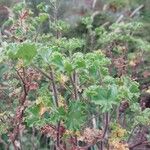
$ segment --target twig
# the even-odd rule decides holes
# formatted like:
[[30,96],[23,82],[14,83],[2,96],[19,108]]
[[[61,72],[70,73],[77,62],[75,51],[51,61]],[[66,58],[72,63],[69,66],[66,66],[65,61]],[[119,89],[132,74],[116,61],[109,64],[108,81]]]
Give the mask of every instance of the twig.
[[103,133],[102,138],[105,138],[108,128],[109,120],[109,114],[110,113],[106,112],[104,118],[105,120],[104,129]]
[[60,121],[58,121],[57,128],[57,147],[60,147]]
[[50,76],[52,84],[53,93],[55,101],[56,106],[58,107],[59,106],[58,103],[58,95],[56,86],[54,77],[54,73],[52,68],[53,67],[49,66],[50,72]]
[[108,20],[107,22],[106,22],[100,26],[104,27],[108,26],[110,23]]
[[[134,17],[136,13],[144,7],[143,3],[142,5],[141,5],[132,12],[129,17],[132,18]],[[120,23],[124,17],[124,15],[122,13],[117,20],[116,23]]]
[[70,77],[71,82],[74,89],[74,99],[77,100],[78,100],[79,97],[78,96],[77,81],[77,75],[75,71],[74,70],[73,77]]
[[124,15],[122,13],[116,21],[116,23],[122,22],[121,21],[124,17]]
[[22,99],[21,104],[23,105],[26,99],[26,97],[28,94],[28,90],[29,90],[27,86],[27,84],[25,80],[25,71],[23,67],[24,80],[18,71],[17,69],[16,71],[23,85],[23,87],[24,93],[22,98],[20,99]]
[[142,140],[144,141],[139,141],[139,142],[129,146],[129,149],[131,150],[140,145],[144,144],[144,142],[148,141],[146,140]]
[[6,150],[10,149],[9,148],[8,146],[9,146],[1,137],[0,135],[0,143],[2,143],[4,145],[5,149]]
[[97,138],[92,144],[88,144],[87,146],[82,146],[84,147],[77,146],[78,150],[89,150],[87,149],[98,143],[99,142],[100,142],[104,139],[100,138],[102,139]]
[[16,125],[13,130],[11,134],[12,134],[11,138],[10,138],[12,143],[15,150],[18,150],[18,146],[17,148],[15,141],[16,139],[20,134],[20,130],[19,128],[22,123],[23,119],[24,112],[26,108],[26,106],[24,106],[26,99],[26,98],[28,94],[29,89],[26,81],[26,77],[24,68],[22,68],[23,73],[23,77],[21,76],[18,70],[16,70],[17,73],[20,79],[22,84],[23,84],[23,96],[20,97],[20,106],[19,106],[17,111],[16,112],[16,117],[14,118],[14,122],[12,122]]
[[[57,88],[55,83],[54,74],[53,70],[51,66],[49,66],[50,72],[50,76],[52,84],[53,93],[55,101],[56,107],[59,107],[58,101],[58,97]],[[60,122],[62,121],[58,121],[57,128],[57,146],[59,149],[60,145]]]
[[135,130],[139,125],[138,123],[137,125],[135,125],[131,132],[131,133],[127,141],[129,143],[130,140]]
[[131,18],[134,17],[135,14],[145,6],[142,4],[132,12],[129,17]]
[[36,150],[37,149],[35,143],[34,144],[35,132],[35,128],[33,126],[32,130],[31,141],[32,146],[32,150]]
[[97,1],[98,0],[93,0],[92,7],[92,9],[94,9],[96,5]]
[[46,73],[35,65],[33,63],[32,66],[43,75],[50,80],[52,80],[52,78]]

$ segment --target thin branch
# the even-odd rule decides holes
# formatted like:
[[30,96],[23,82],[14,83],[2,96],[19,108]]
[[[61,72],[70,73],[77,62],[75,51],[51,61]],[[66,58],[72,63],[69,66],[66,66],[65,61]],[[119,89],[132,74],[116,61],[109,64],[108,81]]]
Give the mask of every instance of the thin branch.
[[93,0],[92,7],[93,11],[94,10],[97,2],[97,0]]
[[8,150],[9,145],[1,138],[1,135],[0,137],[0,143],[2,143],[4,145],[5,149],[6,150]]
[[109,120],[109,114],[110,113],[106,112],[104,118],[105,120],[104,129],[103,133],[102,138],[105,138],[106,135],[108,130]]
[[136,147],[140,145],[144,144],[144,142],[148,141],[146,140],[142,140],[144,141],[139,141],[139,142],[129,146],[129,149],[132,150]]
[[116,23],[117,23],[121,22],[124,17],[124,15],[122,13],[116,21]]
[[15,150],[18,150],[18,148],[15,142],[16,138],[20,135],[20,131],[19,126],[22,124],[24,112],[26,108],[26,106],[24,106],[24,104],[26,100],[26,98],[28,94],[29,89],[27,84],[25,71],[23,67],[22,70],[23,68],[22,72],[23,70],[23,77],[21,76],[18,70],[16,70],[17,73],[23,85],[23,96],[20,97],[20,106],[19,106],[17,111],[16,112],[16,116],[15,116],[13,124],[15,124],[16,125],[13,130],[11,134],[14,135],[11,137],[11,141]]
[[60,121],[58,121],[57,128],[57,146],[60,147]]
[[89,150],[87,149],[98,143],[99,142],[100,142],[104,139],[100,138],[102,139],[97,138],[93,143],[86,145],[88,146],[82,146],[84,147],[77,146],[78,150]]
[[127,141],[129,143],[130,140],[135,130],[139,125],[138,123],[137,125],[135,125],[131,132],[131,133]]
[[[53,93],[55,101],[56,107],[59,107],[58,101],[58,97],[57,88],[55,83],[54,74],[53,70],[51,66],[49,66],[50,72],[50,76],[52,84]],[[58,121],[57,128],[57,146],[59,149],[60,145],[60,121]]]
[[106,27],[106,26],[110,25],[110,22],[108,21],[101,25],[102,27]]
[[32,66],[43,75],[50,80],[52,80],[52,78],[46,73],[35,65],[33,63]]
[[75,71],[73,74],[73,77],[70,77],[70,80],[74,89],[74,99],[77,100],[78,100],[79,96],[78,95],[77,82],[77,75]]
[[35,129],[36,128],[32,127],[32,133],[31,138],[32,150],[36,150],[37,148],[34,142],[35,140]]
[[143,8],[144,8],[144,5],[142,4],[132,12],[129,17],[131,18],[134,17],[134,16],[137,12]]
[[50,72],[50,76],[52,84],[53,93],[55,101],[56,106],[58,107],[59,106],[58,103],[58,95],[56,86],[54,77],[54,73],[52,68],[53,67],[49,66]]
[[[132,12],[129,17],[132,18],[136,15],[137,12],[141,10],[144,6],[142,3],[141,5]],[[123,20],[124,16],[122,13],[116,21],[116,23],[119,23]]]
[[27,93],[28,95],[28,90],[26,82],[22,77],[18,71],[17,69],[16,71],[22,83],[24,93],[22,99],[21,97],[21,101],[22,105],[23,105],[26,99]]
[[16,71],[18,76],[19,76],[20,79],[23,84],[26,84],[24,80],[17,69],[14,70]]

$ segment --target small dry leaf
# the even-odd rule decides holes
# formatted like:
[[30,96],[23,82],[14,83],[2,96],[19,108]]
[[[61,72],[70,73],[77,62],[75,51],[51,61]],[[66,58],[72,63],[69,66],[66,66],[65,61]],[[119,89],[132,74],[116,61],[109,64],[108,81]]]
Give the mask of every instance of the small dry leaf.
[[135,67],[136,66],[136,62],[132,60],[129,62],[129,64],[131,67]]
[[69,78],[66,76],[62,74],[60,76],[60,80],[59,78],[61,85],[63,85],[64,86],[66,82],[67,82]]
[[146,89],[146,93],[149,93],[150,95],[150,86],[147,91]]
[[35,90],[38,89],[39,86],[37,82],[34,82],[30,83],[29,89],[31,90]]
[[143,73],[143,77],[146,78],[150,77],[150,71],[144,71]]
[[80,141],[83,141],[90,144],[94,142],[95,140],[100,139],[102,135],[102,131],[98,129],[86,128],[79,138]]
[[110,143],[111,147],[111,150],[129,150],[128,145],[127,143],[122,143],[119,141],[114,141]]
[[46,107],[41,103],[40,106],[40,112],[39,113],[41,117],[48,109],[47,107]]
[[19,141],[15,140],[14,142],[18,149],[21,149],[21,146]]
[[17,70],[23,67],[24,65],[24,63],[22,59],[19,59],[16,65],[16,68]]
[[67,105],[65,100],[64,99],[61,95],[59,95],[58,104],[59,107],[65,107],[63,108],[67,109]]
[[[57,127],[53,125],[49,124],[46,125],[41,128],[41,133],[46,135],[48,137],[52,137],[54,141],[57,139],[57,134],[58,130],[57,132]],[[59,129],[60,137],[62,137],[66,131],[65,132],[65,127],[62,125],[61,124]]]

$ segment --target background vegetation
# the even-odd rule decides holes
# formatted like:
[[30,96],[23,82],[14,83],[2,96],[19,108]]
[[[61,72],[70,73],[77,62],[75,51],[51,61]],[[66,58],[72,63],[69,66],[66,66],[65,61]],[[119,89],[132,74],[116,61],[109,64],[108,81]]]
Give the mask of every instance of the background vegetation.
[[0,0],[0,51],[1,55],[0,60],[0,150],[45,150],[49,149],[64,150],[131,150],[150,149],[149,129],[150,121],[150,59],[150,7],[149,0],[79,0],[27,0],[23,1],[11,0]]

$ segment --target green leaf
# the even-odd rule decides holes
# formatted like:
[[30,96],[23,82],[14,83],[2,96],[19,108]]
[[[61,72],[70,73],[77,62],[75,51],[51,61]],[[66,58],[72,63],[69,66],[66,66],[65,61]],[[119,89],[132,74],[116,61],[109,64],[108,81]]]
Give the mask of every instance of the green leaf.
[[64,42],[64,43],[63,47],[67,50],[73,52],[71,51],[78,49],[76,48],[81,48],[84,44],[84,40],[83,39],[73,38],[71,39],[70,39]]
[[65,107],[59,107],[57,108],[53,108],[51,113],[50,116],[49,121],[53,123],[54,124],[58,123],[58,121],[63,120],[65,120],[66,116],[66,112],[64,108]]
[[52,53],[52,49],[47,47],[44,47],[43,44],[41,49],[40,47],[40,50],[38,52],[40,56],[41,56],[45,63],[48,63]]
[[106,84],[113,84],[114,82],[114,78],[111,76],[108,75],[104,77],[103,82]]
[[49,15],[46,13],[40,13],[39,17],[39,21],[42,23],[48,19]]
[[29,43],[24,43],[20,45],[16,55],[18,58],[22,58],[24,60],[28,63],[35,57],[37,53],[35,44],[31,43],[33,44]]
[[86,66],[85,60],[84,59],[84,55],[81,53],[75,53],[73,56],[73,64],[75,68],[85,68]]
[[25,121],[29,127],[33,127],[35,123],[36,125],[37,121],[39,121],[40,117],[39,115],[40,109],[40,107],[38,105],[34,105],[32,106],[27,109],[25,115],[26,113]]
[[66,59],[65,61],[64,59],[64,67],[65,71],[69,74],[71,74],[73,70],[73,66],[71,62],[72,61],[70,61]]
[[112,105],[117,104],[117,99],[118,93],[117,86],[115,85],[110,85],[112,86],[104,87],[96,86],[92,86],[85,90],[85,93],[84,93],[87,98],[91,100],[94,104],[99,105],[103,108],[103,111],[110,110],[112,107]]
[[84,123],[85,123],[86,119],[86,114],[87,114],[85,110],[86,108],[85,104],[79,101],[71,101],[69,104],[69,106],[68,111],[66,115],[66,119],[65,123],[68,129],[75,131],[75,130],[79,130]]
[[0,64],[0,81],[2,81],[2,77],[4,73],[8,71],[8,67],[9,68],[7,64]]
[[139,91],[139,84],[135,83],[133,83],[130,87],[130,89],[129,89],[131,93],[138,93]]
[[117,78],[116,81],[116,82],[118,86],[118,92],[119,90],[118,95],[119,99],[127,99],[131,101],[137,100],[137,98],[138,98],[140,94],[139,89],[139,84],[135,81],[131,80],[130,78],[126,76],[122,76],[121,78]]
[[61,53],[57,52],[53,52],[50,59],[51,63],[52,63],[58,67],[61,68],[63,67],[63,55]]

